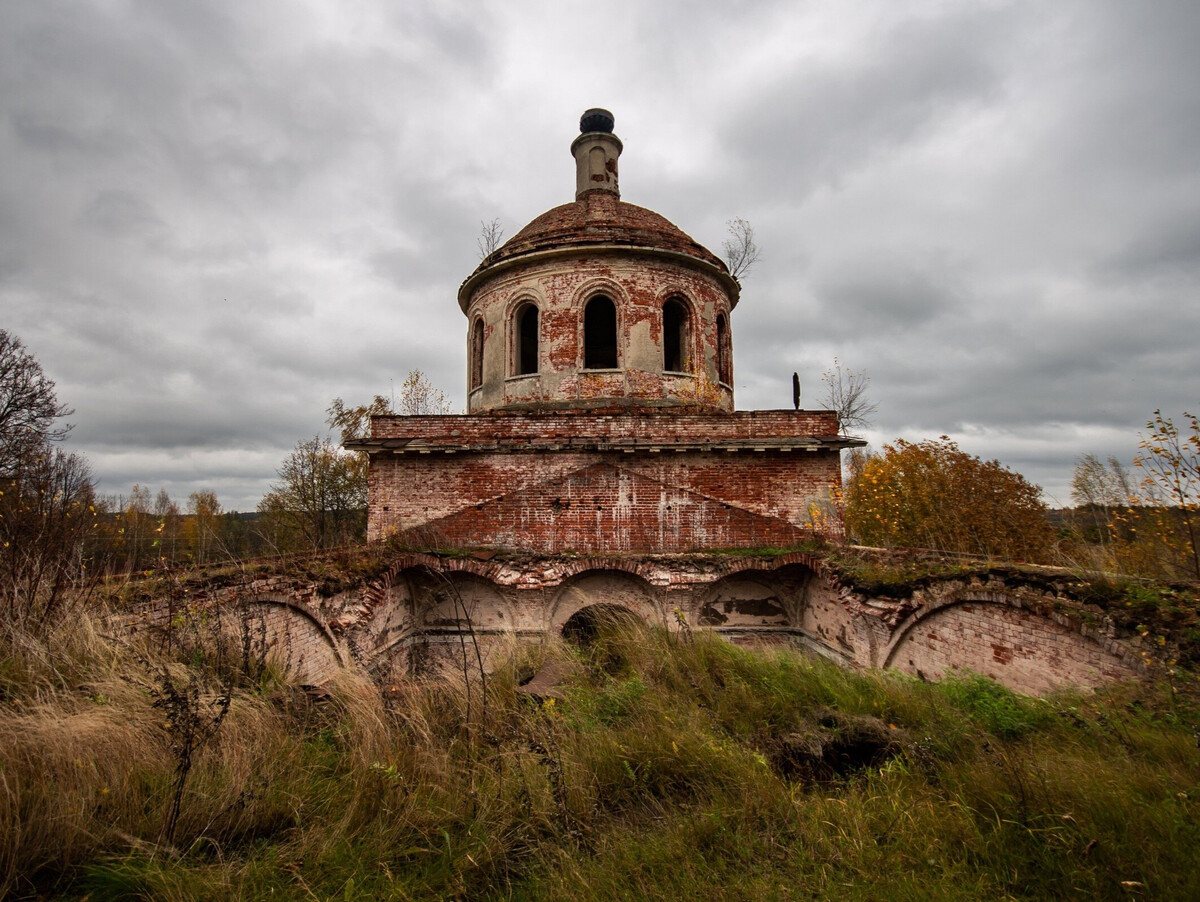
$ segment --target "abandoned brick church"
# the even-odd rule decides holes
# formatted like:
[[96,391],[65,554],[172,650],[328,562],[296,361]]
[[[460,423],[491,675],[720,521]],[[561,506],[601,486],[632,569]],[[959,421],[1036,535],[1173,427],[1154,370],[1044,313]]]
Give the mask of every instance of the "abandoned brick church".
[[576,172],[575,199],[539,216],[484,259],[462,285],[457,298],[467,321],[468,414],[373,417],[370,437],[346,445],[369,454],[369,538],[396,539],[391,569],[359,594],[331,600],[305,615],[339,661],[349,656],[377,674],[408,666],[414,649],[471,638],[487,646],[567,630],[602,609],[619,609],[670,629],[709,629],[736,640],[792,642],[839,661],[936,677],[959,666],[987,674],[1017,689],[1038,692],[1064,684],[1090,685],[1137,672],[1138,656],[1104,624],[1060,605],[1054,591],[952,579],[899,598],[866,598],[826,577],[822,558],[798,549],[817,531],[836,536],[842,529],[832,497],[840,485],[840,451],[863,443],[842,434],[832,411],[735,411],[732,318],[741,289],[723,262],[663,217],[620,199],[617,162],[622,149],[609,112],[589,109],[571,146]]
[[458,301],[468,321],[468,415],[375,417],[370,439],[357,446],[371,452],[369,537],[413,536],[415,543],[558,554],[654,554],[793,545],[810,535],[816,518],[825,530],[839,528],[829,513],[830,494],[840,485],[839,449],[860,443],[840,436],[835,413],[786,410],[735,412],[731,318],[741,290],[723,262],[664,218],[620,199],[617,162],[622,149],[607,111],[591,109],[581,120],[581,133],[571,146],[576,172],[575,200],[542,214],[482,261],[460,288]]

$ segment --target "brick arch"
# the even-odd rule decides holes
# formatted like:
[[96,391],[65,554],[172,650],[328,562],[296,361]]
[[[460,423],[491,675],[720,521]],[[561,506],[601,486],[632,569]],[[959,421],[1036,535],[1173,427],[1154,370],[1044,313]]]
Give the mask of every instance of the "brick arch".
[[1050,609],[1044,602],[1019,595],[964,587],[927,602],[898,624],[881,654],[879,667],[891,667],[923,678],[936,679],[959,670],[980,673],[1016,691],[1037,695],[1069,686],[1095,687],[1111,681],[1139,676],[1145,668],[1135,655],[1116,640],[1103,640],[1079,619]]
[[504,303],[502,314],[505,322],[511,321],[518,309],[524,305],[531,304],[541,311],[547,307],[547,302],[543,293],[537,286],[522,284]]
[[807,552],[789,552],[773,557],[754,556],[734,557],[722,561],[722,570],[725,575],[732,574],[748,570],[776,573],[784,573],[801,569],[830,581],[836,578],[822,558]]
[[606,604],[625,608],[649,623],[665,626],[664,612],[658,594],[647,580],[626,570],[608,569],[590,569],[575,574],[560,584],[545,612],[546,629],[559,633],[567,621],[582,609],[597,604]]
[[626,557],[586,556],[572,558],[555,562],[560,575],[558,586],[579,575],[594,571],[612,571],[624,573],[637,578],[652,587],[656,570],[652,562],[633,560]]
[[371,586],[388,583],[406,570],[454,573],[468,573],[498,584],[505,569],[501,562],[493,563],[474,558],[457,556],[453,557],[445,557],[428,552],[406,551],[393,556],[389,565],[380,575],[371,581]]
[[257,594],[245,602],[245,609],[250,616],[260,616],[268,653],[286,666],[289,672],[303,683],[312,684],[327,682],[337,671],[347,667],[347,662],[336,638],[322,620],[296,601],[280,594]]
[[618,308],[618,313],[621,307],[629,302],[628,292],[619,282],[611,278],[602,276],[595,276],[586,280],[573,291],[568,307],[578,310],[581,314],[587,302],[595,296],[602,295],[607,296]]
[[[421,623],[428,605],[422,603],[422,596],[437,590],[440,577],[452,584],[459,580],[469,580],[473,586],[486,586],[500,602],[504,621],[510,625],[514,622],[511,606],[500,594],[497,576],[501,571],[498,565],[468,558],[445,558],[424,552],[406,552],[395,557],[391,565],[364,588],[361,607],[350,617],[335,622],[342,632],[378,627],[380,621],[396,621],[394,609],[402,604],[407,622],[403,628],[391,630],[389,635],[376,643],[375,656],[383,654],[408,640],[428,624]],[[404,599],[401,603],[397,597],[398,589],[403,589]]]

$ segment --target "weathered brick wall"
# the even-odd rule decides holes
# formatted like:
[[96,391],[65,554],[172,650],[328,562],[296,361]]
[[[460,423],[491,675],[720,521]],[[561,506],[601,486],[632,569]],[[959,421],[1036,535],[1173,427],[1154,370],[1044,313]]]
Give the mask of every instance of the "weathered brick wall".
[[[593,604],[616,605],[647,621],[673,629],[712,629],[735,641],[793,642],[839,661],[867,667],[893,667],[931,680],[962,668],[984,674],[1018,691],[1039,695],[1066,686],[1092,686],[1145,673],[1139,637],[1120,636],[1112,621],[1042,584],[1013,585],[1011,577],[951,578],[931,581],[904,598],[865,598],[832,580],[819,557],[802,553],[779,555],[482,555],[443,557],[409,551],[398,555],[389,569],[371,582],[326,598],[312,582],[283,578],[254,580],[244,585],[194,589],[186,598],[156,600],[113,626],[131,631],[162,627],[187,604],[201,615],[193,621],[236,635],[244,619],[300,683],[321,683],[345,665],[360,668],[383,683],[401,678],[426,655],[455,650],[460,667],[464,643],[480,642],[484,655],[499,655],[513,642],[560,631],[569,618]],[[211,612],[225,611],[219,624]]]
[[[812,506],[827,506],[831,491],[841,483],[838,451],[747,451],[513,452],[378,456],[371,463],[369,536],[379,538],[416,529],[430,530],[427,538],[446,547],[493,547],[551,552],[674,552],[710,548],[787,546],[811,536]],[[836,521],[823,524],[831,532],[840,528]]]
[[333,611],[345,606],[346,599],[320,599],[314,585],[286,579],[258,579],[244,585],[198,590],[176,597],[155,599],[132,614],[113,615],[113,629],[129,634],[148,632],[157,639],[173,630],[178,641],[208,643],[223,635],[239,649],[248,640],[251,659],[261,657],[284,670],[300,684],[319,684],[330,680],[346,663],[346,654],[325,623]]
[[499,442],[534,444],[554,443],[569,447],[571,443],[605,442],[649,445],[674,443],[713,444],[746,439],[779,440],[795,439],[798,445],[810,437],[835,438],[838,433],[837,415],[832,411],[757,410],[718,415],[653,411],[607,414],[591,412],[496,412],[476,415],[380,416],[372,418],[371,439],[401,439],[432,447],[485,446]]
[[937,608],[921,617],[897,635],[883,664],[928,679],[938,679],[958,670],[983,674],[1009,687],[1028,694],[1042,695],[1064,686],[1092,687],[1138,675],[1133,655],[1118,641],[1085,635],[1068,617],[1030,611],[1013,605],[1013,599],[964,601]]
[[[684,352],[687,372],[712,389],[717,406],[727,411],[733,408],[732,384],[718,387],[716,316],[728,318],[733,302],[709,264],[691,258],[657,257],[653,251],[633,252],[622,248],[620,255],[583,253],[568,260],[558,256],[539,262],[522,263],[489,279],[474,295],[468,307],[468,343],[477,318],[484,323],[482,385],[468,394],[471,412],[524,403],[573,403],[600,398],[627,398],[649,403],[677,400],[695,388],[688,380],[663,374],[663,304],[669,297],[679,298],[689,311],[689,327]],[[598,294],[610,298],[617,308],[618,373],[583,371],[583,311],[588,300]],[[517,379],[513,351],[514,313],[522,303],[532,303],[539,309],[539,373]]]
[[[667,552],[714,548],[793,544],[811,534],[814,504],[828,514],[828,499],[840,482],[836,415],[828,411],[758,411],[729,414],[532,413],[459,416],[378,417],[373,420],[368,535],[374,539],[426,529],[425,539],[449,547],[498,547],[546,552],[558,550]],[[841,530],[836,516],[821,523],[827,533]]]

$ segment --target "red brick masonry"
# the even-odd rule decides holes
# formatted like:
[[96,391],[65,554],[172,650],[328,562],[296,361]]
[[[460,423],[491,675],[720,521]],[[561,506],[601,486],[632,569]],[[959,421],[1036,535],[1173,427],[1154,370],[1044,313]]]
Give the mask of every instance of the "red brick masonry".
[[498,413],[464,416],[376,417],[370,438],[346,446],[371,453],[369,537],[376,539],[402,533],[441,547],[491,547],[547,553],[668,552],[794,544],[811,534],[814,525],[839,530],[838,517],[829,517],[831,497],[840,484],[839,449],[860,443],[837,435],[836,415],[827,411],[753,411],[728,414],[683,414],[666,412],[578,413]]

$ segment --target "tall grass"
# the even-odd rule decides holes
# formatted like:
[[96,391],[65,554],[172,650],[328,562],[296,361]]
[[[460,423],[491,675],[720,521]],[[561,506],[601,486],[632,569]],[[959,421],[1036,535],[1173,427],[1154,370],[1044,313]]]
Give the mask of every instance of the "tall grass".
[[[113,899],[646,899],[881,899],[1200,898],[1200,761],[1195,700],[1166,686],[1124,685],[1093,695],[1024,699],[979,678],[931,685],[886,674],[854,672],[790,652],[748,652],[709,635],[683,636],[627,624],[602,631],[588,647],[516,645],[484,689],[452,671],[433,681],[404,683],[388,694],[347,673],[320,703],[276,680],[241,686],[216,737],[201,750],[186,789],[173,845],[160,842],[160,826],[171,795],[173,760],[144,666],[132,653],[62,640],[57,661],[22,686],[8,650],[0,715],[0,892],[21,897]],[[518,691],[518,683],[549,660],[571,673],[555,697],[534,699]]]

